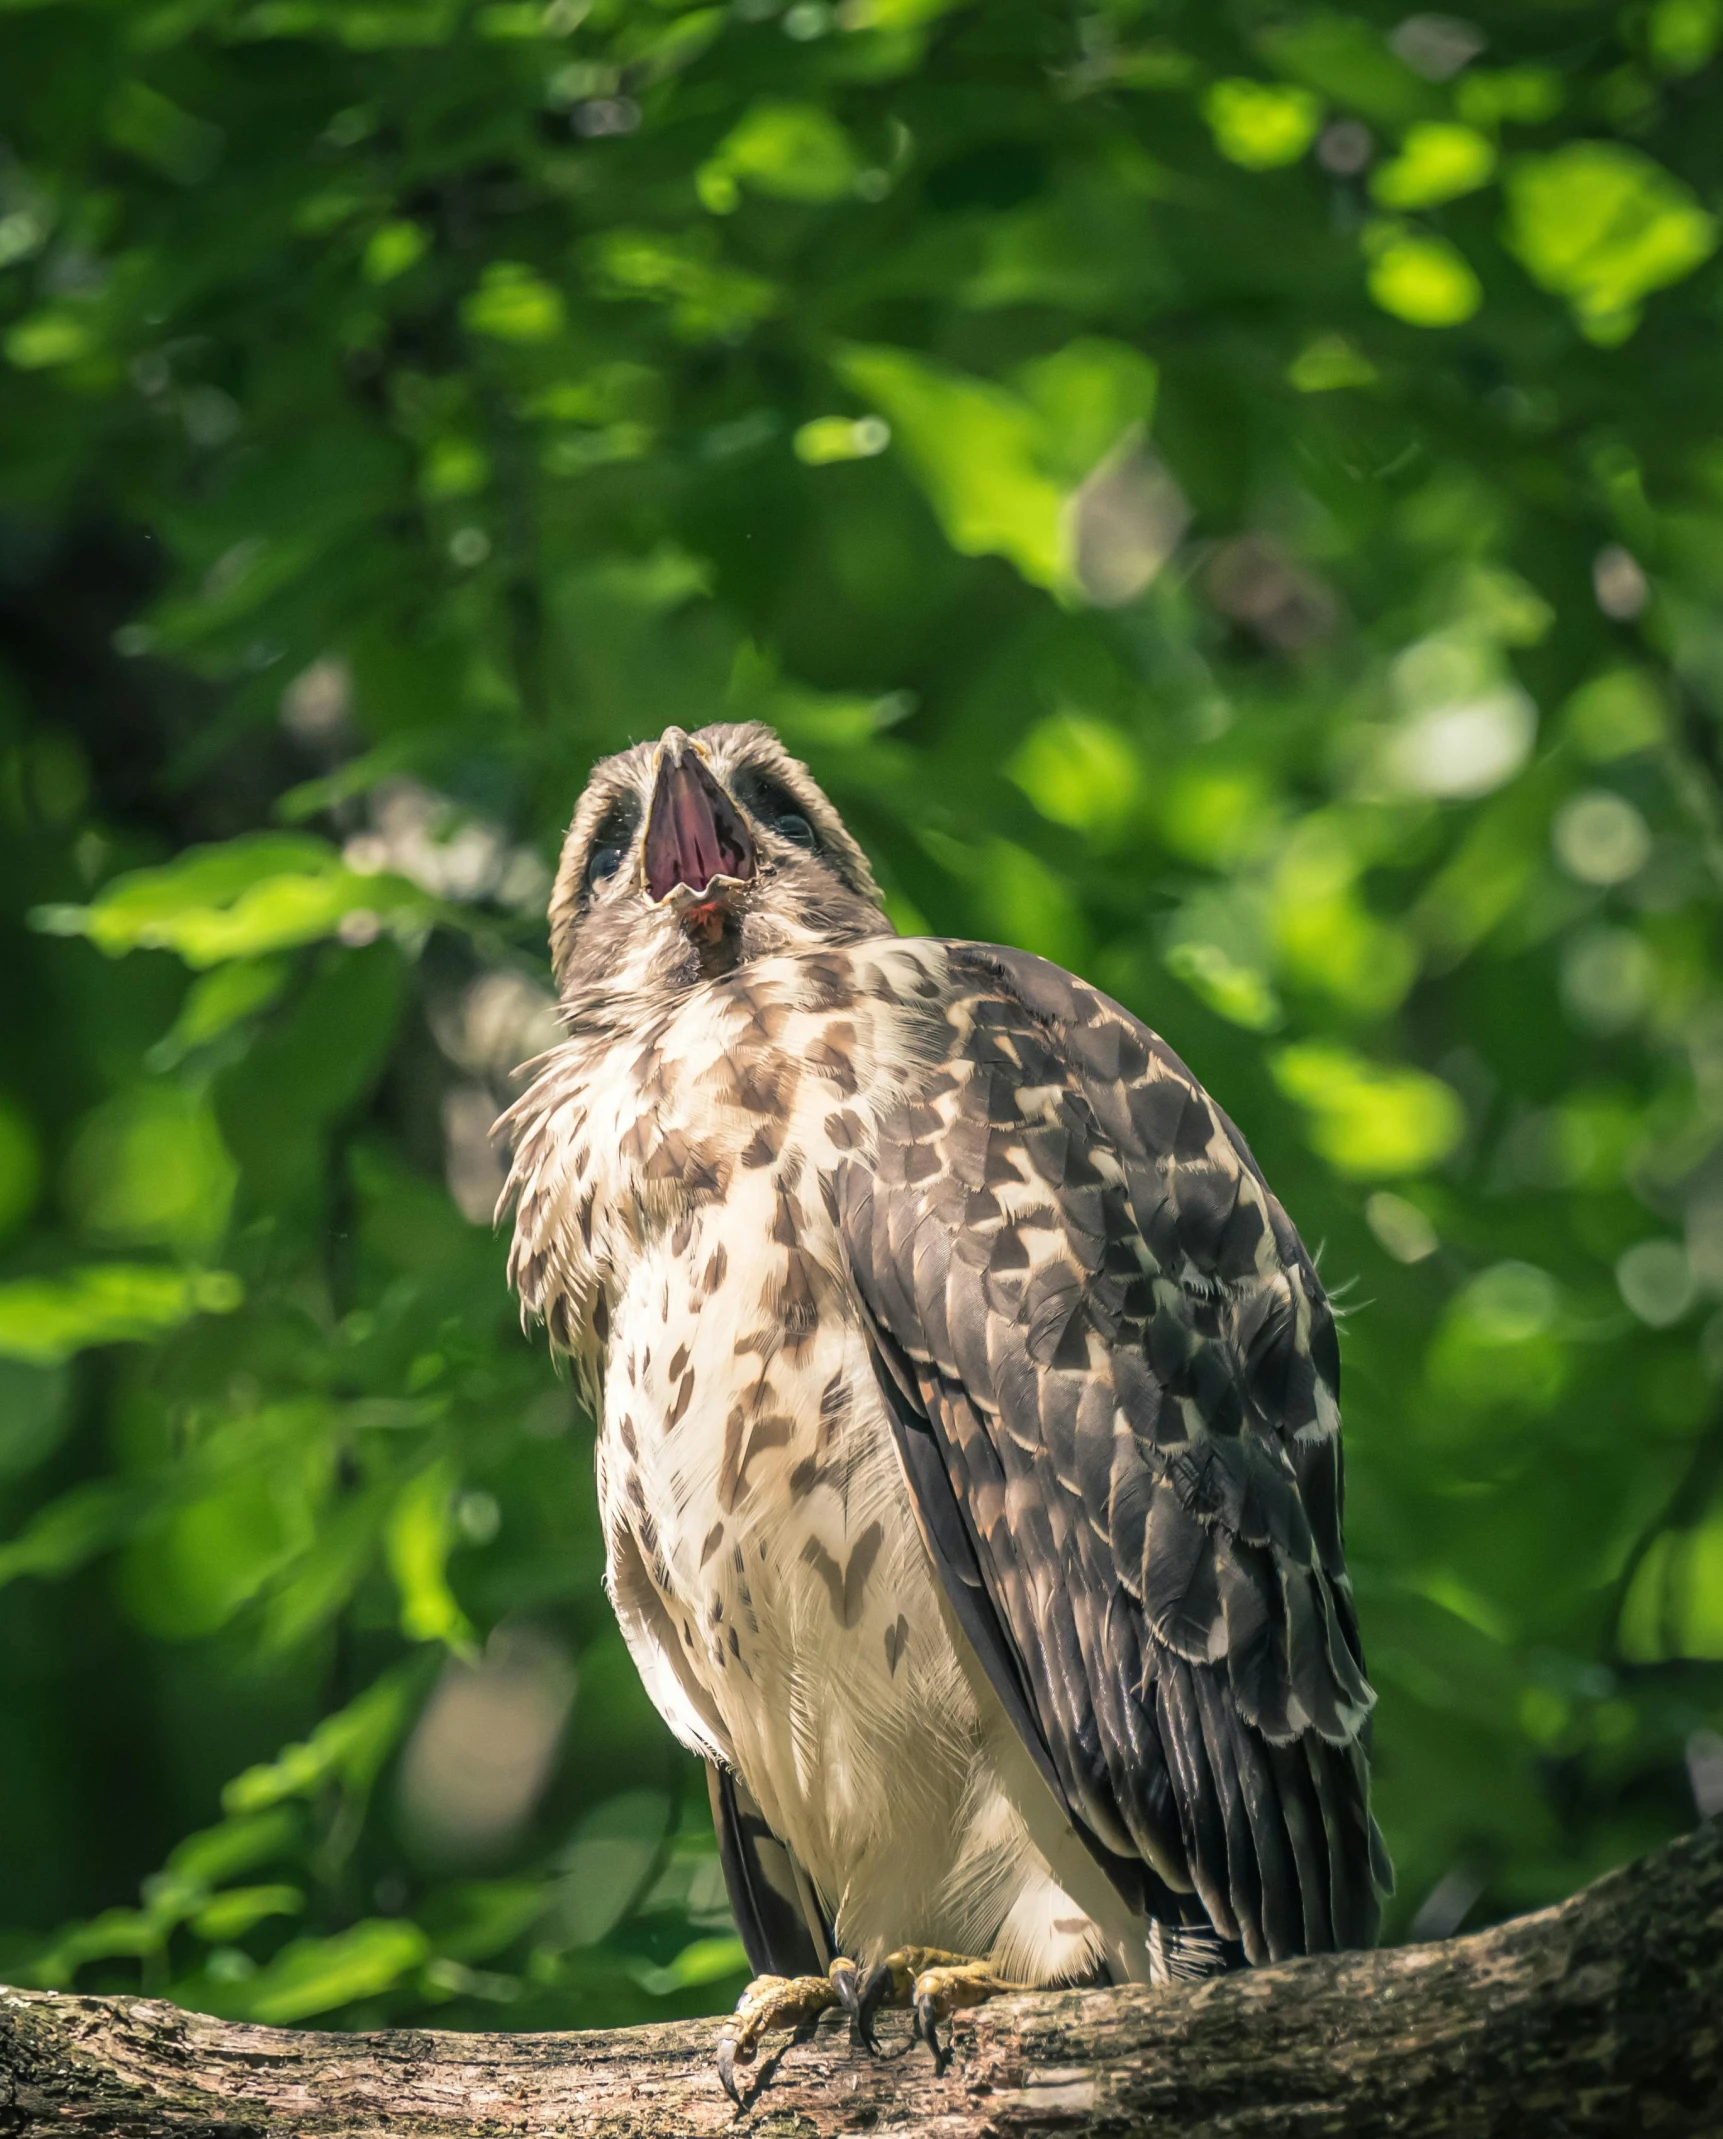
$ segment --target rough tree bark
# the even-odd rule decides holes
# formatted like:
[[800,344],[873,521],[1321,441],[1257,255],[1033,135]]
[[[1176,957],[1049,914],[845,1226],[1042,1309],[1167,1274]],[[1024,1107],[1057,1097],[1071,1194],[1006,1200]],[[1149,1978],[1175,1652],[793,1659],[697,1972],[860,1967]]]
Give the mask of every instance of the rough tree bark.
[[1026,2139],[1035,2134],[1324,2139],[1338,2133],[1522,2139],[1723,2134],[1723,1828],[1714,1821],[1666,1850],[1609,1876],[1557,1908],[1446,1943],[1293,1962],[1170,1992],[1077,1991],[1018,1997],[957,2019],[955,2058],[941,2079],[922,2050],[885,2063],[852,2051],[836,2018],[757,2073],[754,2098],[738,2118],[713,2075],[717,2021],[569,2035],[329,2034],[229,2024],[147,2000],[0,1990],[0,2134],[376,2139],[385,2134],[576,2134],[633,2139],[724,2133],[814,2139],[856,2131],[930,2139]]

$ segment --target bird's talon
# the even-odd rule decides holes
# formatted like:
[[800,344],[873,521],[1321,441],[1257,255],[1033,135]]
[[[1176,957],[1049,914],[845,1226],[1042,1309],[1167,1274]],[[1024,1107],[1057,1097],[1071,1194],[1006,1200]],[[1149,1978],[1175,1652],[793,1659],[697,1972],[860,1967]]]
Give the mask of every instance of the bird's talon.
[[936,2077],[943,2075],[948,2059],[948,2052],[942,2049],[938,2035],[934,1996],[924,1992],[916,1996],[914,2002],[915,2036],[927,2045],[934,2058]]
[[[737,2060],[737,2045],[734,2037],[726,2036],[719,2041],[716,2060],[719,2078],[726,2093],[738,2110],[743,2108],[742,2097],[735,2079],[735,2064]],[[751,2051],[743,2054],[751,2057]]]
[[911,1991],[915,2035],[933,2054],[937,2074],[943,2074],[951,2058],[952,2045],[941,2047],[937,2024],[955,2012],[980,2005],[996,1995],[1024,1987],[1007,1982],[986,1962],[941,1955],[927,1957],[928,1964],[916,1971]]
[[859,2040],[875,2056],[883,2054],[873,2027],[874,2018],[882,2004],[900,2002],[894,1994],[896,1987],[892,1965],[890,1961],[874,1964],[860,1984],[852,2014],[854,2029]]
[[844,2001],[837,1973],[840,1966],[853,1972],[853,1963],[835,1961],[831,1975],[790,1978],[761,1975],[750,1984],[738,2002],[733,2027],[720,2039],[716,2054],[717,2073],[725,2092],[739,2111],[745,2106],[736,2076],[736,2066],[752,2063],[762,2037],[775,2030],[788,2030],[793,2040],[805,2039],[812,2031],[821,2013]]

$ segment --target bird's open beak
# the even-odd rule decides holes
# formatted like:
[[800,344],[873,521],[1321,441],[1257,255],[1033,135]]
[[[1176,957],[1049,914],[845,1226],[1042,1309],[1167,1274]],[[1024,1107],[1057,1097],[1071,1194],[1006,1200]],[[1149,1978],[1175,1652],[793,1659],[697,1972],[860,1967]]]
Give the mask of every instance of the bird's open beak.
[[726,907],[757,874],[756,848],[740,812],[708,769],[696,744],[679,729],[671,728],[660,743],[654,787],[641,844],[642,887],[655,904],[669,903],[684,921]]

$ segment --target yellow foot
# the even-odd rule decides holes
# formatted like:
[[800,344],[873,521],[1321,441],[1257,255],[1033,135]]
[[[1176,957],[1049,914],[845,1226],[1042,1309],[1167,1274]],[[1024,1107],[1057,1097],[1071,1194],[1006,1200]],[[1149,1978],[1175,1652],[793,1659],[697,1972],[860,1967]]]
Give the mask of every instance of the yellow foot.
[[838,1983],[854,1983],[854,1964],[842,1958],[833,1961],[829,1975],[788,1978],[766,1975],[754,1979],[739,2000],[733,2022],[720,2041],[717,2054],[718,2073],[724,2089],[739,2109],[744,2105],[735,2078],[735,2067],[752,2063],[762,2037],[775,2030],[789,2030],[794,2035],[810,2029],[823,2012],[848,2001]]
[[839,1979],[840,1996],[851,2011],[857,2033],[870,2050],[879,2050],[872,2024],[874,2015],[881,2007],[910,2008],[915,2015],[915,2033],[933,2052],[937,2071],[943,2072],[949,2053],[940,2046],[937,2024],[959,2010],[978,2006],[994,1996],[1028,1988],[1001,1977],[989,1962],[930,1948],[910,1947],[899,1949],[870,1970],[852,2006],[848,1991],[851,1985]]

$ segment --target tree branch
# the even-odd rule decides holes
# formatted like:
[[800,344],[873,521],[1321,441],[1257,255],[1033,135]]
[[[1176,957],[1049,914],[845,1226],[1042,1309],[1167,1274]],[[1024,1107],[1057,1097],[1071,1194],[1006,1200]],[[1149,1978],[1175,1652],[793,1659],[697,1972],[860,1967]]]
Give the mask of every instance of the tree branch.
[[1723,2133],[1723,1829],[1716,1821],[1556,1907],[1462,1940],[1286,1963],[1176,1990],[1065,1991],[1013,1998],[957,2019],[955,2058],[940,2080],[923,2050],[879,2063],[852,2049],[834,2021],[762,2069],[748,2110],[737,2119],[714,2077],[715,2020],[568,2035],[295,2032],[218,2021],[151,2000],[0,1991],[0,2134],[209,2135],[209,2139],[399,2139],[400,2134],[577,2133],[601,2139],[690,2139],[703,2134],[915,2133],[918,2139],[1026,2139],[1036,2134],[1248,2139],[1414,2133],[1421,2139]]

